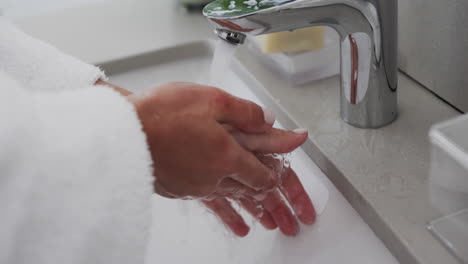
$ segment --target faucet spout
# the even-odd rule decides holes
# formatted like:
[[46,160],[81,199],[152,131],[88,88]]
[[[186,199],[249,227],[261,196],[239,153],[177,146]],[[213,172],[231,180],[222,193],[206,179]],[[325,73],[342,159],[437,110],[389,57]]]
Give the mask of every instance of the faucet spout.
[[387,125],[397,118],[397,88],[398,84],[397,63],[397,0],[247,0],[218,0],[205,7],[204,13],[215,28],[219,37],[233,44],[242,44],[246,35],[258,35],[283,31],[291,31],[296,29],[314,26],[328,26],[336,30],[340,36],[341,46],[341,116],[343,120],[354,126],[362,128],[377,128]]
[[227,30],[217,28],[216,30],[215,28],[215,32],[219,38],[231,44],[235,45],[244,44],[246,37],[244,34]]

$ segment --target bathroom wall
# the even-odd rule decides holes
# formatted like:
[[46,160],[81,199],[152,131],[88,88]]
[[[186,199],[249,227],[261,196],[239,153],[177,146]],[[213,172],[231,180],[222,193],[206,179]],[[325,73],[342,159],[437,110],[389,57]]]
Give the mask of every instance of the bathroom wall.
[[399,41],[400,45],[399,58],[400,68],[405,72],[462,111],[468,112],[468,0],[399,0]]
[[43,15],[55,12],[55,11],[63,9],[75,8],[87,5],[94,4],[98,2],[111,1],[111,0],[48,0],[0,0],[0,6],[3,10],[3,15],[13,18],[22,18],[26,17]]

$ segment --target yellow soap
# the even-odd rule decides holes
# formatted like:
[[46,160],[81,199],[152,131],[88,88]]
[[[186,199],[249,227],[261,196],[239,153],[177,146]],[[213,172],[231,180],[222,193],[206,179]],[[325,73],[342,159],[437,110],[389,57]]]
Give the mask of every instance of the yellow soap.
[[265,53],[276,53],[297,52],[310,51],[317,50],[323,48],[324,44],[324,36],[325,28],[322,26],[318,26],[316,27],[312,27],[300,29],[290,32],[281,32],[273,33],[262,35],[257,38],[262,51]]

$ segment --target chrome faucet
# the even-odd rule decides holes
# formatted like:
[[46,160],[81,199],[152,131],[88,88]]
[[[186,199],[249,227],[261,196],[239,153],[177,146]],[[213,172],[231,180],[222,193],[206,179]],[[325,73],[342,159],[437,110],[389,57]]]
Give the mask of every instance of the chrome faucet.
[[243,44],[247,35],[258,35],[283,31],[291,31],[296,29],[314,26],[329,26],[336,30],[340,36],[341,44],[341,116],[343,120],[354,126],[362,128],[376,128],[384,126],[395,120],[397,116],[397,88],[398,84],[397,65],[397,0],[235,0],[218,0],[211,3],[204,8],[204,14],[215,28],[216,34],[222,39],[232,44]]

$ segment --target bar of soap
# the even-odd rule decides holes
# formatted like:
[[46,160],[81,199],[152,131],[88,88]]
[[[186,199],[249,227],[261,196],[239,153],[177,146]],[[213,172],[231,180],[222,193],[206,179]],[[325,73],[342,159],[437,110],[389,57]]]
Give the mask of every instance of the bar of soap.
[[300,29],[290,32],[280,32],[267,34],[258,36],[256,40],[257,40],[262,51],[267,54],[273,53],[277,53],[300,52],[317,50],[323,48],[324,44],[324,36],[325,28],[322,26],[313,27]]

